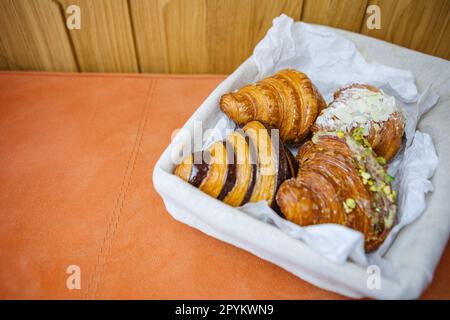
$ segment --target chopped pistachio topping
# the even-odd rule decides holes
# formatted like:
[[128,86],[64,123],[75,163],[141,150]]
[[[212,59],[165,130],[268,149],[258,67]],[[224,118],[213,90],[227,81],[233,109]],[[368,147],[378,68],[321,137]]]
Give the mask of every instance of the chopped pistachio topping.
[[361,171],[361,177],[366,180],[370,179],[371,177],[371,175],[367,172],[363,171],[362,173]]
[[[389,228],[394,224],[396,208],[395,203],[395,192],[389,184],[395,179],[386,173],[384,165],[386,162],[385,158],[375,156],[371,147],[364,135],[364,130],[361,128],[354,128],[349,135],[344,132],[335,131],[331,133],[320,132],[313,135],[312,142],[316,144],[322,134],[331,134],[340,137],[343,133],[346,140],[347,144],[353,152],[354,156],[352,160],[362,181],[372,193],[371,205],[373,205],[371,212],[369,213],[369,217],[373,225],[376,225],[376,229],[382,226],[377,224],[383,220],[385,228]],[[342,207],[346,214],[350,214],[356,207],[357,203],[353,198],[347,198],[342,203]]]
[[389,199],[391,202],[395,202],[396,197],[396,193],[395,190],[391,190],[393,191],[388,195],[389,197]]
[[345,202],[343,202],[343,206],[345,211],[345,213],[351,213],[353,209],[349,208]]
[[358,127],[354,129],[352,134],[355,140],[361,140],[363,138],[364,134],[364,129],[360,127]]
[[347,198],[343,203],[343,207],[346,213],[350,213],[351,212],[356,208],[356,204],[355,200],[351,198]]
[[[354,162],[362,181],[372,193],[372,211],[369,215],[371,222],[377,230],[384,229],[379,221],[384,221],[384,228],[391,228],[394,222],[396,210],[395,201],[395,195],[389,183],[394,179],[388,178],[383,164],[385,159],[377,158],[374,156],[373,151],[365,137],[363,129],[355,128],[346,139],[348,145],[355,153]],[[346,214],[350,214],[354,209],[350,208],[351,204],[344,201],[342,204]]]
[[386,163],[386,159],[380,156],[376,158],[377,162],[381,165],[385,165]]
[[354,209],[356,207],[356,203],[354,199],[351,198],[347,198],[345,202],[348,207],[352,209]]
[[372,148],[369,142],[367,141],[369,140],[363,139],[363,141],[364,145],[368,148],[366,149],[372,150]]
[[386,182],[389,183],[393,182],[395,178],[393,176],[389,175],[387,175],[386,178]]
[[367,139],[365,139],[364,133],[364,129],[360,127],[358,127],[353,130],[352,135],[355,141],[359,144],[363,146],[367,149],[371,151],[373,149]]

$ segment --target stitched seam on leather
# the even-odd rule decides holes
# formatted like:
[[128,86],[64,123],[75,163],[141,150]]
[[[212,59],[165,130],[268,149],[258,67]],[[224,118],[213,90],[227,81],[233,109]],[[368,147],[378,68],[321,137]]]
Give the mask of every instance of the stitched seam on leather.
[[132,150],[130,154],[122,181],[119,193],[114,203],[114,206],[108,223],[106,232],[101,245],[96,264],[94,267],[94,271],[88,286],[85,296],[85,298],[95,298],[107,262],[110,254],[113,241],[120,219],[127,193],[131,184],[139,152],[144,134],[149,112],[149,106],[151,103],[153,96],[154,89],[158,80],[154,78],[149,87],[146,100],[141,115],[135,141]]

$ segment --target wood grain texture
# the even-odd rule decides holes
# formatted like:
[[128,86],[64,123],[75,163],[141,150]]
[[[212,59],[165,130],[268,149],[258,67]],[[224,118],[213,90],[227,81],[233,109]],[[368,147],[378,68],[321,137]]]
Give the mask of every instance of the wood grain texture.
[[304,4],[301,19],[306,22],[326,25],[355,32],[359,32],[364,17],[367,4],[367,0],[304,0]]
[[387,0],[369,0],[369,5],[374,4],[379,6],[381,10],[381,29],[368,30],[366,23],[362,24],[361,33],[416,50],[450,59],[450,0],[399,0],[395,1]]
[[138,72],[139,70],[135,47],[127,0],[58,0],[64,8],[73,4],[80,6],[81,16],[81,29],[69,31],[79,63],[81,71],[90,72]]
[[283,13],[291,17],[295,20],[299,20],[301,13],[303,1],[293,0],[284,1],[262,0],[255,0],[237,1],[229,0],[225,1],[221,0],[212,0],[207,2],[207,15],[208,51],[210,59],[210,70],[214,73],[230,73],[235,69],[247,58],[252,54],[254,48],[257,44],[264,36],[272,24],[272,20]]
[[252,53],[254,47],[271,26],[273,18],[285,13],[297,20],[301,17],[302,0],[285,0],[281,1],[263,0],[247,0],[243,1],[229,0],[130,0],[131,15],[136,36],[137,49],[142,71],[147,72],[200,73],[230,73]]
[[23,0],[0,0],[0,68],[4,70],[36,70],[59,71],[77,71],[77,67],[75,58],[71,49],[69,38],[66,32],[62,13],[58,5],[50,0],[37,0],[33,1]]
[[[0,0],[0,69],[60,71],[117,72],[187,73],[230,73],[247,58],[270,27],[274,18],[284,13],[296,20],[327,25],[361,33],[450,60],[450,0],[230,0]],[[368,30],[366,24],[366,7],[372,3],[381,7],[381,30]],[[65,25],[67,16],[65,9],[73,3],[81,7],[81,30],[68,30]]]
[[163,8],[166,1],[162,0],[130,0],[129,2],[131,19],[136,42],[136,51],[140,64],[141,72],[165,73],[169,72],[168,51],[167,52],[166,36],[164,24]]
[[207,46],[207,7],[206,0],[171,0],[164,3],[162,8],[168,53],[169,69],[171,73],[209,73],[209,60]]
[[447,21],[447,23],[446,27],[445,27],[440,40],[436,41],[436,45],[435,49],[431,54],[445,59],[450,60],[450,22]]
[[135,33],[137,52],[141,66],[142,72],[198,73],[210,73],[210,68],[207,44],[207,0],[130,0],[129,3],[133,26]]

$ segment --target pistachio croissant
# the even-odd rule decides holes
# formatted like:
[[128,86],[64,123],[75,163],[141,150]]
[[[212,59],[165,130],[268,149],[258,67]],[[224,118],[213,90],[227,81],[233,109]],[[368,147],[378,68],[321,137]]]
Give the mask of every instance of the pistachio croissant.
[[288,178],[295,176],[297,168],[296,162],[289,150],[284,147],[277,134],[273,134],[268,126],[258,121],[251,121],[242,130],[238,130],[228,135],[225,141],[218,141],[214,143],[205,151],[188,155],[175,169],[174,174],[213,197],[218,199],[232,206],[241,206],[248,202],[256,202],[264,200],[274,209],[278,211],[274,198],[280,184]]
[[387,174],[384,165],[379,163],[372,150],[365,146],[365,139],[362,134],[362,130],[358,129],[351,135],[346,133],[324,132],[316,133],[311,140],[302,145],[297,156],[300,165],[297,177],[286,181],[282,184],[276,196],[277,203],[285,218],[302,226],[329,223],[340,224],[362,232],[365,238],[365,248],[367,252],[374,250],[383,242],[393,225],[396,214],[395,194],[391,186],[392,177]]
[[320,112],[326,105],[324,100],[309,78],[305,74],[295,70],[286,69],[280,71],[272,76],[264,79],[254,84],[246,85],[236,92],[227,93],[221,97],[220,104],[221,110],[230,118],[239,125],[243,125],[253,120],[258,120],[263,121],[271,126],[280,130],[280,138],[286,143],[294,145],[298,144],[310,133],[310,129],[313,123]]
[[377,155],[382,157],[387,161],[393,158],[400,148],[404,131],[404,119],[402,114],[393,97],[386,94],[381,90],[373,86],[360,84],[352,84],[335,92],[334,99],[327,108],[323,109],[312,128],[312,132],[325,131],[351,131],[357,128],[362,128],[365,136]]

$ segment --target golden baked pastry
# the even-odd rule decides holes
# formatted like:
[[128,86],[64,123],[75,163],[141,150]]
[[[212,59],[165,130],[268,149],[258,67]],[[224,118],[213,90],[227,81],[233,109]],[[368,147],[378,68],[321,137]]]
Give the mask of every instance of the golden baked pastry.
[[381,90],[373,86],[361,84],[353,84],[337,91],[334,95],[334,100],[324,109],[321,112],[312,128],[312,132],[325,131],[346,131],[350,132],[356,128],[362,128],[365,136],[376,154],[388,161],[395,156],[401,145],[404,129],[404,118],[398,106],[396,105],[395,98],[386,94]]
[[280,71],[272,76],[264,79],[254,84],[247,85],[235,92],[228,93],[222,96],[220,102],[220,108],[227,116],[239,125],[243,125],[254,120],[259,120],[264,122],[271,126],[280,130],[280,138],[286,143],[295,145],[302,141],[310,132],[311,126],[320,112],[326,105],[324,100],[309,78],[305,74],[295,70],[287,69]]
[[232,206],[241,206],[248,202],[256,202],[264,200],[274,209],[278,210],[274,200],[276,192],[283,181],[296,175],[297,163],[289,150],[285,148],[277,135],[271,136],[270,127],[258,121],[251,121],[244,126],[242,130],[238,130],[228,135],[225,141],[218,141],[214,143],[206,150],[186,157],[175,169],[174,174],[213,197],[218,199]]
[[297,156],[300,165],[297,177],[285,181],[281,186],[276,196],[277,203],[285,218],[302,226],[329,223],[340,224],[362,232],[365,238],[365,248],[367,252],[374,250],[383,242],[393,225],[396,216],[395,193],[391,186],[392,177],[386,173],[385,162],[378,160],[371,149],[366,146],[367,142],[360,128],[355,130],[352,135],[341,132],[321,132],[314,134],[312,140],[302,145]]

